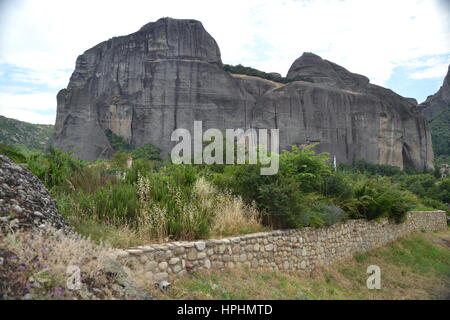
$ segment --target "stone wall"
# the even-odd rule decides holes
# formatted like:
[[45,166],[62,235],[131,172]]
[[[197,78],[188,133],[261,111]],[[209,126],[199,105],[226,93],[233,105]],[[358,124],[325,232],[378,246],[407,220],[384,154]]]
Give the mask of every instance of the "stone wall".
[[287,270],[311,271],[317,266],[329,265],[339,260],[350,257],[355,253],[359,253],[382,246],[400,237],[413,233],[446,230],[447,226],[446,215],[444,211],[435,211],[431,212],[408,212],[406,222],[399,224],[391,223],[386,218],[380,221],[354,220],[320,229],[308,228],[258,233],[239,236],[218,240],[210,240],[190,242],[176,242],[136,247],[125,250],[117,250],[116,255],[117,261],[124,265],[126,272],[135,278],[139,278],[140,283],[152,284],[164,280],[172,280],[193,271],[208,269],[240,268],[244,266],[258,270]]

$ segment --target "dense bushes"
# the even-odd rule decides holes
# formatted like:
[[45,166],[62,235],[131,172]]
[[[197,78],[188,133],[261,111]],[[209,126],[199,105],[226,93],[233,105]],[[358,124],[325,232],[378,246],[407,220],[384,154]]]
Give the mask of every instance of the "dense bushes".
[[352,164],[340,164],[339,167],[341,170],[345,170],[359,173],[363,173],[371,175],[391,176],[398,175],[402,173],[401,169],[399,167],[385,164],[376,164],[370,163],[364,160],[360,159],[361,160],[357,160]]
[[419,204],[417,197],[400,185],[393,182],[390,178],[377,176],[368,176],[352,172],[340,171],[336,173],[332,171],[327,154],[315,155],[311,148],[301,149],[295,146],[289,151],[284,151],[280,156],[280,170],[277,175],[269,176],[260,176],[259,166],[250,165],[226,167],[222,173],[216,173],[213,180],[218,186],[232,190],[236,194],[240,195],[248,202],[253,201],[257,204],[259,209],[265,213],[264,222],[276,228],[311,226],[317,227],[331,224],[348,218],[356,218],[377,219],[383,217],[388,217],[397,222],[402,222],[406,212]]
[[326,154],[316,155],[311,148],[300,149],[294,146],[288,151],[283,151],[279,157],[279,172],[274,175],[261,175],[261,165],[175,165],[169,162],[150,160],[159,152],[152,147],[144,146],[134,160],[131,168],[127,168],[126,161],[133,152],[117,152],[112,161],[103,160],[88,164],[54,149],[45,154],[36,154],[26,158],[28,168],[45,183],[58,203],[60,211],[79,232],[100,239],[114,240],[114,244],[123,246],[157,240],[176,239],[191,239],[224,236],[260,231],[269,228],[325,227],[349,219],[376,219],[387,217],[397,222],[403,221],[406,211],[413,209],[447,209],[446,204],[450,199],[450,178],[437,180],[432,174],[407,174],[389,166],[381,166],[358,162],[354,167],[341,165],[335,173]]
[[131,154],[133,159],[135,160],[142,159],[149,160],[153,160],[157,161],[161,160],[160,156],[161,150],[157,147],[151,144],[145,144],[132,150]]
[[[66,179],[53,193],[58,202],[61,213],[71,222],[80,226],[79,232],[86,228],[92,233],[92,224],[104,224],[123,229],[118,232],[149,241],[172,239],[192,239],[249,232],[263,231],[259,212],[254,206],[246,204],[238,197],[219,191],[202,177],[195,166],[168,164],[158,167],[148,160],[138,159],[130,169],[107,168],[105,164],[98,164],[92,167],[84,167]],[[88,221],[91,226],[85,226]]]
[[402,171],[396,166],[372,164],[362,160],[357,160],[353,165],[343,164],[339,164],[339,171],[343,172],[347,174],[352,173],[357,173],[374,178],[381,177],[390,177],[389,181],[394,184],[398,184],[397,188],[409,191],[420,198],[418,207],[436,208],[448,211],[448,204],[450,199],[449,195],[450,193],[449,178],[440,178],[440,175],[429,173],[420,173],[415,170],[410,168]]
[[275,175],[260,175],[260,165],[227,166],[222,174],[215,174],[214,182],[220,187],[230,189],[233,193],[241,196],[248,202],[254,201],[265,214],[264,219],[265,223],[277,228],[296,227],[307,225],[302,214],[309,208],[309,203],[313,202],[312,198],[316,197],[313,192],[318,191],[323,183],[324,179],[332,174],[326,155],[315,155],[311,148],[302,150],[294,145],[291,151],[284,151],[280,156],[280,166],[279,173]]
[[113,133],[112,131],[108,129],[104,132],[111,146],[116,153],[115,155],[116,157],[118,153],[124,157],[124,155],[131,155],[134,160],[140,159],[155,160],[161,160],[160,156],[161,150],[157,147],[151,144],[145,144],[135,148],[130,144],[122,137]]
[[312,205],[311,209],[305,212],[304,217],[304,224],[309,226],[316,227],[330,226],[341,221],[345,220],[347,217],[345,212],[340,208],[336,206],[328,204],[324,202],[317,202]]
[[82,168],[84,164],[83,162],[71,156],[71,154],[66,154],[51,147],[47,153],[37,153],[30,156],[27,161],[27,169],[29,170],[42,180],[48,189],[62,185],[70,175]]
[[356,218],[377,219],[383,217],[388,217],[397,222],[402,222],[406,212],[418,204],[418,200],[411,192],[401,189],[399,185],[393,184],[388,178],[370,178],[360,175],[354,175],[350,177],[354,182],[353,189],[351,197],[337,202],[346,210],[351,218]]

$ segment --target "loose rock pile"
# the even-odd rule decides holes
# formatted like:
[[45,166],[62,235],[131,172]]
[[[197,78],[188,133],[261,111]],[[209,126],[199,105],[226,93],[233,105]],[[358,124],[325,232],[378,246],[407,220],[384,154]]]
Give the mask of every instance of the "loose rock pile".
[[[57,210],[56,203],[51,197],[45,187],[36,176],[21,166],[14,163],[5,156],[0,155],[0,299],[91,299],[152,299],[152,296],[140,288],[124,271],[122,265],[106,257],[110,249],[101,247],[82,237],[71,229]],[[65,271],[69,264],[77,265],[81,270],[81,288],[77,290],[70,290],[66,285],[66,280],[68,275]],[[89,262],[94,263],[97,271],[95,276],[88,276],[85,270]],[[105,256],[102,260],[99,256]],[[53,285],[49,286],[50,281]]]
[[4,233],[6,232],[20,230],[28,230],[37,227],[42,227],[47,224],[51,225],[56,228],[69,232],[70,228],[59,213],[56,207],[56,203],[50,196],[45,187],[39,179],[26,169],[10,161],[6,156],[0,155],[0,232]]

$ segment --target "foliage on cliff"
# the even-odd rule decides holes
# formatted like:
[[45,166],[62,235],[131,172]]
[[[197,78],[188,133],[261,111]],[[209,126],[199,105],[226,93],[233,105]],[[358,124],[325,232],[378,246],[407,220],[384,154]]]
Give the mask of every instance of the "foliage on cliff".
[[115,134],[110,130],[106,130],[105,133],[107,138],[116,154],[129,154],[134,159],[161,160],[160,156],[161,150],[157,147],[151,144],[145,144],[138,147],[134,147],[130,144],[121,136]]
[[226,64],[223,65],[224,70],[230,73],[237,74],[242,74],[246,75],[259,77],[268,80],[281,83],[289,83],[295,81],[302,81],[313,82],[311,78],[298,76],[292,79],[288,79],[276,73],[267,73],[250,67],[246,67],[240,64],[235,66]]

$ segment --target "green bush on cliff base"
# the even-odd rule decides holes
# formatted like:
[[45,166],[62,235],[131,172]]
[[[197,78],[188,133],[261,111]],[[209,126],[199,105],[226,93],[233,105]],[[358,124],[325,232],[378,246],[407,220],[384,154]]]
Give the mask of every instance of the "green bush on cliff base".
[[113,133],[112,131],[108,129],[104,132],[111,146],[116,153],[123,154],[127,154],[131,155],[134,160],[143,159],[160,161],[161,160],[160,156],[161,150],[157,147],[151,144],[145,144],[135,148],[130,144],[122,137]]
[[[46,153],[35,154],[25,159],[27,167],[43,181],[57,201],[61,212],[80,232],[102,239],[115,239],[123,234],[136,240],[125,242],[117,241],[124,246],[154,239],[191,239],[233,234],[233,232],[255,232],[268,228],[325,227],[347,219],[376,219],[387,217],[396,222],[402,222],[407,211],[416,208],[429,208],[448,209],[446,204],[450,199],[450,178],[438,179],[430,174],[410,174],[388,167],[359,163],[356,167],[340,166],[335,173],[326,154],[315,154],[311,147],[303,149],[293,146],[291,150],[282,152],[280,156],[280,168],[277,174],[269,176],[260,175],[260,165],[204,165],[190,166],[152,160],[146,155],[134,161],[131,169],[125,166],[124,161],[131,153],[118,153],[112,161],[99,161],[88,163],[54,149]],[[11,155],[14,150],[9,147],[0,150]],[[153,154],[154,148],[144,148]]]

